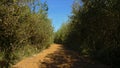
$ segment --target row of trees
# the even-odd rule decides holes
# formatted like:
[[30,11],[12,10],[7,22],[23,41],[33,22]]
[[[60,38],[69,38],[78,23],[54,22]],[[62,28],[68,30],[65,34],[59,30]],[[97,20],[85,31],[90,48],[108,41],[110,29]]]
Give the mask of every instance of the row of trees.
[[[49,17],[47,15],[48,7],[46,3],[37,2],[39,1],[37,0],[0,0],[0,55],[2,55],[0,61],[0,66],[6,66],[6,68],[10,67],[8,66],[14,61],[12,60],[16,60],[17,54],[14,53],[21,48],[25,48],[24,47],[28,45],[33,49],[39,51],[47,47],[48,47],[49,44],[52,43],[53,36],[53,27],[51,25],[51,20],[47,18]],[[23,52],[25,52],[31,48],[27,47],[27,50]],[[39,9],[36,9],[36,7],[39,7]],[[21,49],[22,50],[24,49]]]
[[111,65],[115,68],[119,68],[120,56],[120,21],[120,1],[118,0],[83,0],[83,4],[84,5],[80,6],[80,2],[77,0],[73,5],[73,14],[70,18],[70,21],[61,27],[61,29],[57,31],[55,35],[56,35],[55,40],[56,43],[60,43],[64,44],[67,48],[78,51],[82,54],[90,56],[90,57],[98,60],[104,63]]

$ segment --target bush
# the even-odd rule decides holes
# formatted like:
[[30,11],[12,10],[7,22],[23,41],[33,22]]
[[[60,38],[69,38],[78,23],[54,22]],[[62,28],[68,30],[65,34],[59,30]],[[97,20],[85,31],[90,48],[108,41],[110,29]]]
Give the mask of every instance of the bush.
[[[43,6],[45,4],[42,4],[42,8],[40,8],[38,12],[36,12],[32,11],[30,7],[27,4],[23,5],[22,4],[20,5],[18,0],[18,3],[17,3],[11,0],[11,1],[6,0],[4,1],[0,1],[0,33],[0,55],[2,55],[2,58],[0,58],[0,67],[5,66],[7,68],[12,64],[16,63],[14,62],[21,59],[22,57],[32,55],[30,54],[37,53],[42,50],[46,48],[52,43],[53,39],[53,27],[51,26],[51,22],[49,18],[48,20],[47,14],[47,10],[44,9],[49,7],[45,6],[47,5]],[[20,55],[21,53],[21,57]],[[23,54],[25,55],[22,55]]]
[[[63,37],[64,41],[62,41],[62,44],[64,44],[66,48],[67,48],[78,51],[82,54],[86,54],[95,59],[104,63],[111,65],[115,68],[119,68],[120,66],[119,67],[120,58],[120,54],[118,53],[120,49],[120,44],[119,46],[120,40],[119,42],[120,38],[119,28],[120,26],[120,9],[118,8],[120,1],[118,0],[109,0],[111,1],[105,0],[85,0],[83,6],[79,7],[79,5],[75,3],[74,5],[73,3],[73,14],[70,18],[70,22],[68,23],[70,26],[67,25],[66,27],[70,28],[69,33],[68,30],[61,30],[63,28],[62,26],[60,30],[59,36],[63,34],[62,32],[63,32],[67,35],[64,39]],[[58,37],[55,38],[61,39],[61,37],[56,36]],[[74,7],[77,5],[79,8]]]

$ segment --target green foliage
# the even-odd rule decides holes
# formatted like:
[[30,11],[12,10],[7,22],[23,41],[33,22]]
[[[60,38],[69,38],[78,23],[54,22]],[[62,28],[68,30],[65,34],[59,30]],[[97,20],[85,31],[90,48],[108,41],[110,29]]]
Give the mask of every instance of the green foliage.
[[63,23],[65,24],[62,24],[61,30],[60,28],[57,32],[55,32],[54,38],[54,42],[57,43],[62,44],[65,40],[69,31],[69,27],[65,27],[70,25],[67,23]]
[[[64,30],[63,26],[58,32],[58,35],[56,38],[61,39],[60,35],[61,37],[64,31],[64,35],[66,35],[63,39],[65,40],[61,42],[66,46],[64,47],[66,47],[70,49],[78,51],[82,54],[89,55],[89,56],[102,62],[113,66],[115,68],[119,68],[120,56],[120,40],[120,28],[119,30],[120,24],[120,8],[117,7],[120,7],[120,1],[118,0],[84,0],[84,4],[80,8],[78,4],[74,4],[73,7],[73,15],[70,17],[69,26],[68,25],[64,26],[70,29],[68,30]],[[76,9],[75,7],[78,5],[78,6]]]
[[[20,59],[28,54],[29,55],[33,54],[31,53],[36,53],[46,48],[52,43],[53,39],[53,27],[51,26],[51,22],[49,18],[48,20],[47,14],[47,10],[44,9],[47,8],[47,4],[41,4],[43,5],[39,11],[40,12],[36,12],[32,13],[31,10],[31,8],[27,5],[21,5],[16,3],[15,4],[13,0],[7,1],[9,0],[4,0],[0,1],[0,33],[0,54],[2,58],[0,58],[0,67],[2,66],[6,66],[4,67],[8,68],[10,64],[13,64],[16,60]],[[21,53],[26,55],[20,55],[22,56],[18,55],[21,54]],[[4,63],[4,64],[1,63],[5,62]]]

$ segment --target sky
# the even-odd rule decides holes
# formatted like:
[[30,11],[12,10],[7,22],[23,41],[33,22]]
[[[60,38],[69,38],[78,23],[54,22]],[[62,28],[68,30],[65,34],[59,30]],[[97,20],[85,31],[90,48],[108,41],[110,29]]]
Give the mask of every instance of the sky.
[[55,32],[56,31],[60,28],[62,24],[66,22],[68,19],[68,15],[69,17],[72,11],[72,8],[73,0],[47,0],[47,3],[49,8],[48,13],[48,17],[52,20],[52,24],[54,28]]

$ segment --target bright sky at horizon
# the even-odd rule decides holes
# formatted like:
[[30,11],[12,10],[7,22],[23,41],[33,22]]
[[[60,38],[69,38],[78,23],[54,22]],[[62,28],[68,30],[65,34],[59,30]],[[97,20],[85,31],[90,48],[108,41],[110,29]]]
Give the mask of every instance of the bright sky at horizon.
[[72,10],[72,5],[74,0],[47,0],[47,3],[49,8],[48,13],[48,17],[52,20],[52,24],[54,28],[54,31],[56,31],[60,28],[62,24],[68,20],[68,16],[71,14]]

